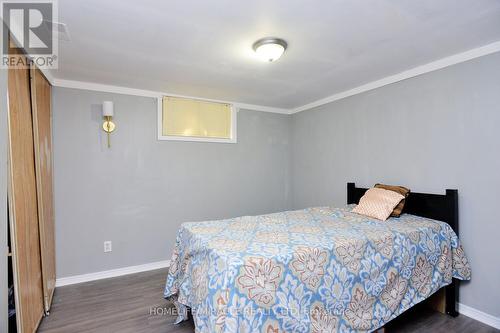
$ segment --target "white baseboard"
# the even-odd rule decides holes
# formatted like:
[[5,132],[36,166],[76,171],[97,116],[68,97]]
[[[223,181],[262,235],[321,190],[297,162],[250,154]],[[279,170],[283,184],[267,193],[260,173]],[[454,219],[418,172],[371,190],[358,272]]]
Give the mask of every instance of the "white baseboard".
[[73,276],[58,278],[56,280],[56,287],[66,286],[69,285],[86,282],[103,279],[121,276],[136,273],[153,270],[169,267],[170,263],[170,260],[165,260],[146,264],[124,267],[116,269],[85,274]]
[[458,312],[463,315],[471,318],[493,327],[497,329],[500,329],[500,317],[496,317],[463,304],[459,303],[458,306]]
[[[56,279],[56,287],[64,286],[103,279],[121,276],[136,273],[170,267],[170,260],[165,260],[141,265],[131,266],[116,269],[85,274],[60,278]],[[486,313],[466,305],[459,303],[458,308],[459,313],[466,316],[498,329],[500,329],[500,318]]]

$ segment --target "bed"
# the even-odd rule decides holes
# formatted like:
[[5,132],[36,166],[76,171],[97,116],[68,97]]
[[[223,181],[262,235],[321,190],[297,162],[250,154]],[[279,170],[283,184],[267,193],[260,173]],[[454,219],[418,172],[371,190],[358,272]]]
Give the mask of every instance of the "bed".
[[192,315],[197,332],[371,332],[381,327],[403,312],[439,291],[443,291],[446,312],[451,315],[457,315],[455,307],[458,296],[458,280],[469,280],[471,273],[467,259],[458,238],[458,207],[456,190],[447,190],[445,195],[413,193],[408,197],[403,216],[382,222],[350,212],[366,190],[348,182],[347,189],[348,205],[340,208],[317,207],[258,216],[248,216],[224,220],[189,223],[183,223],[179,229],[163,296],[175,302],[179,322]]

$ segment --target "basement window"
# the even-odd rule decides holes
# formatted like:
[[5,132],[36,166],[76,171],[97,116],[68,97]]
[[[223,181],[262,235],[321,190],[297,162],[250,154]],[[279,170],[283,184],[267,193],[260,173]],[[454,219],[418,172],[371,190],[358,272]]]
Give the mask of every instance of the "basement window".
[[236,143],[236,114],[234,106],[230,104],[185,98],[166,96],[158,99],[158,139],[163,140],[186,141],[210,142],[227,143]]

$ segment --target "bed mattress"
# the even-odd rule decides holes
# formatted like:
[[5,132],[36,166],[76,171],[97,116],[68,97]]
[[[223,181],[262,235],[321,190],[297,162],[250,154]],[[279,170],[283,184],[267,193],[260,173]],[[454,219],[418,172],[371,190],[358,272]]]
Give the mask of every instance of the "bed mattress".
[[164,296],[174,302],[178,311],[178,321],[186,320],[188,311],[192,312],[197,332],[367,332],[377,329],[409,308],[427,298],[439,289],[451,283],[452,278],[469,280],[471,273],[467,258],[457,236],[447,223],[407,214],[383,222],[352,213],[352,205],[343,208],[321,207],[256,216],[248,216],[231,219],[181,224],[165,286]]

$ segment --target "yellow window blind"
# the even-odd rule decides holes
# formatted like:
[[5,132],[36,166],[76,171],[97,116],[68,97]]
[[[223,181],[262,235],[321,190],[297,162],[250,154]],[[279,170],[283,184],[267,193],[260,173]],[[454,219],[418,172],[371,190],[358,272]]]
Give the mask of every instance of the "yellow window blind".
[[173,97],[163,97],[162,135],[167,136],[209,138],[231,139],[231,134],[232,116],[231,105],[227,104]]

